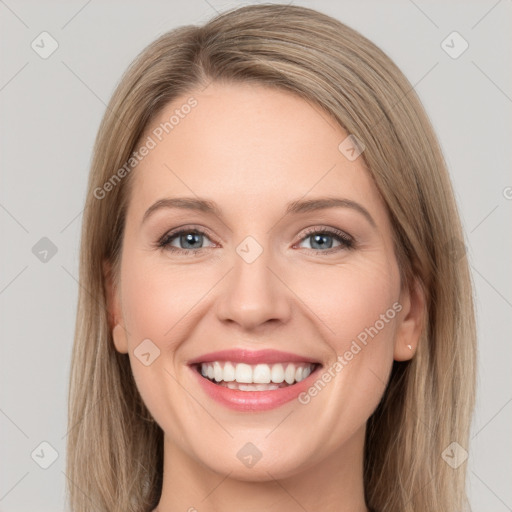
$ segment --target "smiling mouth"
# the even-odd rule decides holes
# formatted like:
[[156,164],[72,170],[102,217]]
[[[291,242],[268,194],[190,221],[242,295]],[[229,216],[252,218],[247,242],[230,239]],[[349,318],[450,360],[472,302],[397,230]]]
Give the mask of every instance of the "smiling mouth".
[[267,364],[263,363],[253,365],[249,364],[226,361],[212,361],[194,365],[201,376],[215,384],[235,390],[246,391],[269,391],[292,386],[306,378],[322,365],[316,363],[292,362]]

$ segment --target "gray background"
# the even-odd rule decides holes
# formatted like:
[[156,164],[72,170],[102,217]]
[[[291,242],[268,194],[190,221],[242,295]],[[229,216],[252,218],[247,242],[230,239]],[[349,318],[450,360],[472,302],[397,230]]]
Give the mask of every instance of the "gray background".
[[[201,24],[217,12],[249,2],[223,2],[211,0],[131,2],[70,1],[50,2],[0,0],[1,73],[0,78],[1,165],[0,220],[2,239],[2,262],[0,268],[1,345],[0,362],[0,512],[64,511],[67,388],[77,300],[78,250],[81,215],[93,142],[108,100],[126,67],[140,50],[164,32],[182,24]],[[396,62],[415,87],[436,129],[450,170],[467,236],[466,244],[477,297],[479,344],[479,389],[468,459],[469,492],[474,512],[512,511],[512,461],[511,310],[512,306],[510,213],[512,208],[511,142],[512,82],[512,0],[450,1],[407,0],[388,2],[326,1],[298,1],[294,4],[317,8],[358,30],[384,50]],[[455,30],[469,43],[469,48],[455,60],[446,53],[440,43]],[[45,60],[30,45],[45,30],[58,42],[58,49]],[[52,462],[52,449],[40,442],[47,441],[59,455],[46,470],[39,466]],[[58,252],[40,253],[49,243],[43,237],[50,239]]]

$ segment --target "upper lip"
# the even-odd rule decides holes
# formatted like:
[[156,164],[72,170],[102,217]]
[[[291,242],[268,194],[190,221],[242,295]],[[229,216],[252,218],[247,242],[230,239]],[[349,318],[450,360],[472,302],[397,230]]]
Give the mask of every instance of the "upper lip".
[[268,363],[300,362],[313,363],[319,363],[319,361],[309,357],[287,352],[270,349],[260,350],[236,349],[228,349],[204,354],[189,361],[189,365],[217,361],[226,361],[249,364]]

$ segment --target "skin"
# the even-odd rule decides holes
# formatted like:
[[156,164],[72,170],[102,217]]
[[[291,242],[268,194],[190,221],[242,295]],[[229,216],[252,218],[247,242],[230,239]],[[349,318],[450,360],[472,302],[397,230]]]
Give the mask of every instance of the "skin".
[[[366,423],[382,397],[394,361],[412,358],[420,333],[424,298],[419,289],[402,287],[392,243],[392,228],[385,206],[360,157],[350,162],[337,146],[349,135],[319,108],[290,93],[258,85],[213,83],[203,91],[197,90],[170,103],[148,127],[142,141],[192,95],[199,104],[146,156],[133,172],[134,186],[127,213],[119,287],[108,281],[108,301],[116,350],[128,354],[137,386],[148,409],[165,433],[163,493],[157,511],[269,511],[290,512],[299,510],[367,512],[363,491],[363,448]],[[236,412],[221,405],[206,396],[186,362],[210,351],[232,348],[276,349],[313,357],[329,369],[366,327],[372,326],[397,301],[403,308],[306,406],[295,400],[267,412]],[[323,196],[338,197],[358,202],[372,215],[375,228],[355,209],[339,208],[285,215],[285,206],[289,201]],[[192,210],[160,209],[141,224],[144,213],[158,199],[176,196],[199,197],[214,201],[223,211],[222,217]],[[206,248],[198,255],[177,253],[155,246],[164,234],[183,226],[207,231],[201,243],[174,238],[171,245],[178,249]],[[304,234],[307,227],[336,228],[357,240],[351,250],[327,233],[324,246],[315,245],[314,236]],[[249,265],[235,250],[250,235],[264,248],[262,254]],[[133,352],[147,338],[160,350],[160,356],[149,366],[142,365]],[[249,469],[235,455],[249,441],[261,452],[261,459]]]

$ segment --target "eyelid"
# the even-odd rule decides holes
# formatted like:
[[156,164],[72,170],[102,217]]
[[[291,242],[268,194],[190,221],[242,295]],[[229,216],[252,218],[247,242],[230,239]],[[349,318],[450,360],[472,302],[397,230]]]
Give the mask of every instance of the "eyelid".
[[324,225],[316,225],[306,229],[306,230],[302,235],[301,240],[313,234],[320,233],[328,233],[332,235],[336,235],[338,236],[347,242],[354,243],[355,241],[354,237],[349,234],[345,231],[338,228],[333,227]]
[[[158,238],[157,242],[157,246],[161,247],[161,245],[164,241],[168,239],[173,238],[183,232],[196,232],[202,235],[206,235],[209,240],[216,244],[211,238],[215,238],[208,229],[202,226],[190,224],[185,224],[177,227],[165,232],[162,236]],[[177,250],[181,250],[185,251],[190,249],[182,249],[176,248]],[[199,250],[205,249],[207,248],[202,248],[194,251],[196,252]]]
[[338,253],[343,251],[352,250],[357,247],[356,241],[354,237],[342,230],[333,227],[321,225],[317,225],[306,229],[302,234],[298,243],[299,244],[310,237],[316,234],[326,234],[334,239],[338,239],[340,246],[329,248],[325,250],[317,250],[308,248],[304,248],[306,251],[314,253],[316,255],[328,255],[334,253]]
[[[176,227],[171,230],[164,233],[157,241],[155,245],[157,248],[185,255],[192,253],[199,254],[204,251],[218,246],[208,229],[202,226],[189,224]],[[315,254],[330,254],[353,249],[357,246],[355,238],[351,235],[341,229],[330,226],[320,225],[315,225],[307,228],[302,232],[300,237],[293,247],[298,245],[311,236],[315,234],[326,234],[338,240],[341,245],[323,250],[317,250],[310,248],[302,248]],[[191,233],[193,232],[205,236],[213,243],[213,246],[204,247],[196,249],[182,249],[170,245],[170,240],[183,233]]]

